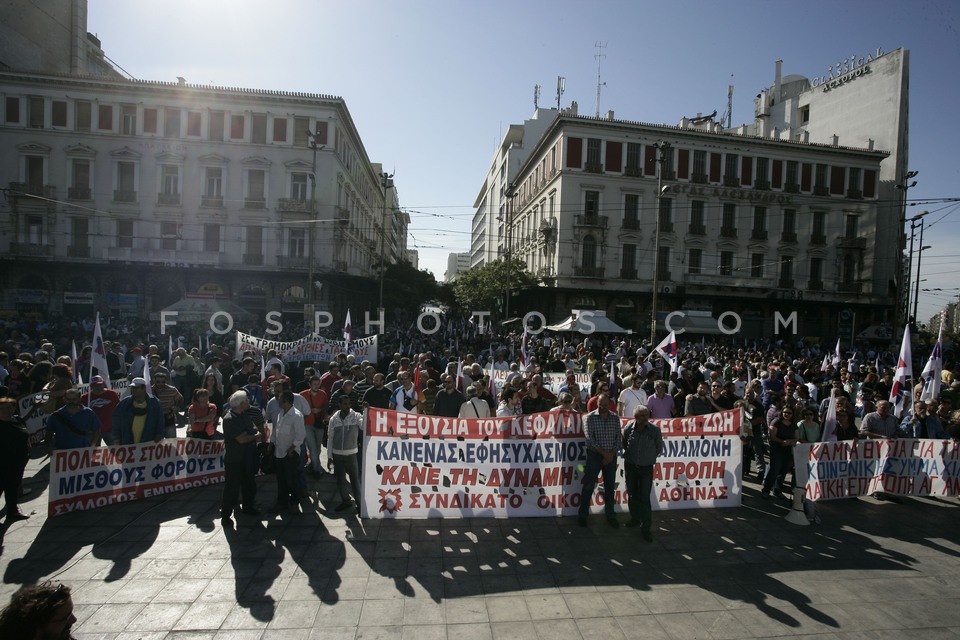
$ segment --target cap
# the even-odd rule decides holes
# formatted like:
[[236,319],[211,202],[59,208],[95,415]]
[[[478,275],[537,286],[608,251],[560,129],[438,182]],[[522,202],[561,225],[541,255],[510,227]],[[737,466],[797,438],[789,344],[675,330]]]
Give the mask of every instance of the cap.
[[146,387],[146,380],[141,377],[135,377],[131,382],[131,386],[136,387]]
[[142,353],[142,349],[139,347],[134,347],[131,351],[134,353]]
[[102,383],[100,384],[105,383],[104,379],[101,375],[96,375],[91,378],[90,383],[93,384]]

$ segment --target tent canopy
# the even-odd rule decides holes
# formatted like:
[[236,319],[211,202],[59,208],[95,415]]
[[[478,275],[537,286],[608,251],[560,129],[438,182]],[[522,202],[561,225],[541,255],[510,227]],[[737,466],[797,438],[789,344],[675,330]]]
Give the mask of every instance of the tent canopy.
[[549,325],[545,328],[550,331],[592,333],[609,333],[626,334],[631,332],[621,327],[607,317],[605,311],[599,310],[581,310],[573,309],[569,317],[554,325]]

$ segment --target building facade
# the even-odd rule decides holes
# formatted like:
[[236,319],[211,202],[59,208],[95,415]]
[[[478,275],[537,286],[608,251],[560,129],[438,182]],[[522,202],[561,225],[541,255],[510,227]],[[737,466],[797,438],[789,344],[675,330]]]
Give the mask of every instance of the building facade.
[[471,254],[468,252],[452,253],[448,254],[447,268],[444,275],[444,282],[449,283],[455,281],[458,275],[466,271],[470,268]]

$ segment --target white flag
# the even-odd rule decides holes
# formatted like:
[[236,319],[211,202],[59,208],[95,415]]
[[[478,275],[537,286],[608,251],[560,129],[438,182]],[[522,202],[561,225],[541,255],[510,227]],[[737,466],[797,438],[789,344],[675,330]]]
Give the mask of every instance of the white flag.
[[837,398],[831,394],[829,399],[828,408],[825,416],[821,441],[823,442],[837,442],[837,437],[836,433],[837,429]]
[[938,339],[924,368],[920,376],[923,382],[923,389],[920,399],[924,401],[938,399],[941,383],[941,376],[943,367],[942,356],[942,336],[943,324],[941,323],[938,335]]
[[679,366],[678,361],[678,346],[675,331],[671,331],[667,337],[653,349],[670,364],[671,372],[676,372]]
[[911,397],[909,382],[913,376],[909,325],[905,325],[899,358],[891,389],[889,400],[893,405],[894,415],[899,419],[909,403]]
[[109,368],[106,356],[106,351],[102,336],[99,314],[97,314],[94,330],[90,364],[91,369],[88,381],[93,375],[93,369],[96,368],[99,375],[103,377],[107,388],[110,388]]

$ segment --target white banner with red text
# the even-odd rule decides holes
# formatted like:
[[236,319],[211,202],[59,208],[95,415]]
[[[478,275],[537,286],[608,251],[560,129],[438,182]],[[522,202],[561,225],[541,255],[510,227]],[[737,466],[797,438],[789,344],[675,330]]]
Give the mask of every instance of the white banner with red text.
[[900,496],[923,496],[944,497],[960,495],[960,443],[951,440],[907,439],[865,440],[797,445],[794,450],[796,486],[805,488],[805,498],[812,501],[836,499],[867,495],[879,492]]
[[[46,436],[46,424],[50,414],[37,410],[25,422],[30,438],[30,445],[35,446],[43,442]],[[18,398],[18,415],[27,415],[34,406],[34,399],[38,394],[30,394]],[[129,386],[129,381],[126,379],[116,380],[111,380],[110,387],[122,397]],[[89,392],[89,383],[75,385],[82,395]]]
[[[567,385],[567,373],[545,373],[540,374],[543,379],[543,386],[555,395],[559,394],[561,388]],[[589,396],[591,384],[591,378],[590,374],[584,373],[574,373],[576,383],[581,392],[581,399],[584,403]],[[511,373],[510,371],[502,370],[494,370],[492,378],[497,397],[498,396]],[[483,372],[488,373],[490,369],[487,369]]]
[[115,503],[131,501],[222,482],[224,475],[224,441],[185,438],[152,443],[58,450],[54,454],[51,462],[48,515],[53,516],[75,511],[87,510]]
[[[487,517],[518,517],[574,515],[579,508],[586,454],[582,414],[574,412],[549,412],[514,418],[469,419],[447,418],[369,408],[365,415],[362,516],[376,518]],[[740,506],[742,485],[741,474],[740,410],[652,422],[661,428],[665,444],[654,470],[652,505],[655,510]],[[617,470],[616,511],[626,511],[628,496],[625,488],[623,462],[620,457]],[[603,477],[591,499],[591,512],[601,513],[604,508]],[[630,422],[621,419],[621,427]]]
[[295,341],[282,341],[258,337],[237,331],[236,342],[237,357],[241,357],[246,352],[253,352],[256,357],[265,356],[268,350],[276,350],[277,354],[284,363],[295,362],[330,362],[339,354],[355,355],[357,363],[367,361],[376,365],[378,357],[378,336],[374,335],[353,340],[348,343],[343,340],[332,340],[315,335],[309,335]]

